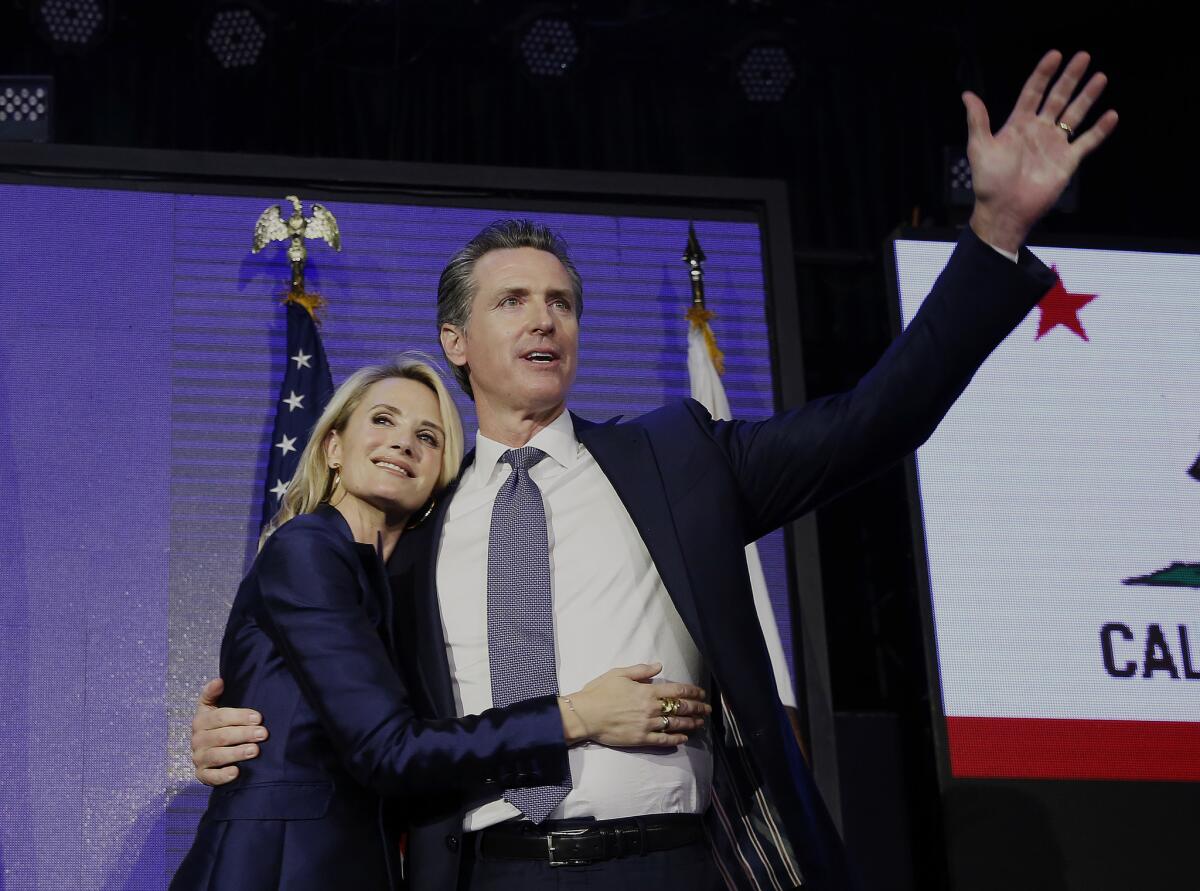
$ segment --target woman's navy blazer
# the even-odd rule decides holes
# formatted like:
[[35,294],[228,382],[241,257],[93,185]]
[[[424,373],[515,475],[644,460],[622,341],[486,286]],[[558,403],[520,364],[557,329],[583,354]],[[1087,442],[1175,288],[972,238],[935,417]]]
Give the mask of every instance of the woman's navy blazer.
[[546,696],[465,718],[420,720],[414,716],[391,642],[392,595],[378,550],[355,542],[340,512],[326,505],[285,524],[270,537],[238,590],[222,643],[220,669],[226,688],[221,704],[257,709],[271,731],[257,758],[241,763],[238,780],[213,790],[194,843],[171,884],[173,891],[200,889],[387,889],[401,886],[398,852],[399,833],[391,812],[438,802],[450,808],[508,787],[562,782],[569,772],[557,698]]

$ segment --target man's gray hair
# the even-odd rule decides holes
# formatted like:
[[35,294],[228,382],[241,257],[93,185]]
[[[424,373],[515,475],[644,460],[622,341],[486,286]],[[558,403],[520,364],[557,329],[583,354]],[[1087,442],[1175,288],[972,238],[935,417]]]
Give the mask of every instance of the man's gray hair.
[[[486,227],[452,257],[440,276],[437,295],[437,323],[439,332],[443,324],[450,324],[464,330],[468,323],[476,287],[473,276],[475,262],[490,251],[526,247],[548,252],[557,258],[566,270],[571,282],[577,319],[582,316],[583,298],[581,278],[569,256],[564,240],[546,226],[527,220],[507,219],[493,222]],[[450,363],[456,379],[468,396],[474,398],[469,376],[469,368]]]

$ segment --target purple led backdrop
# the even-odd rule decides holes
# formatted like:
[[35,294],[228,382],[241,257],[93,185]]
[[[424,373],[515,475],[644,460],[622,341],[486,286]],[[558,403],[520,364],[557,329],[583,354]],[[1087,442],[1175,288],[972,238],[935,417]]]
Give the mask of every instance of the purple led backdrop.
[[[192,782],[187,737],[194,696],[213,673],[227,610],[254,545],[275,399],[283,371],[285,258],[280,243],[253,257],[248,250],[254,220],[273,199],[0,185],[9,230],[0,244],[0,483],[10,500],[0,519],[0,685],[7,699],[0,741],[5,777],[0,787],[0,891],[40,888],[162,889],[189,842],[207,791]],[[358,366],[412,348],[440,357],[433,323],[436,280],[447,257],[485,224],[500,216],[525,215],[549,224],[566,237],[586,285],[580,373],[571,406],[585,418],[635,415],[687,394],[685,313],[691,296],[681,260],[688,220],[329,202],[344,235],[341,255],[311,241],[308,285],[330,301],[322,334],[337,383]],[[696,229],[708,257],[706,284],[728,370],[725,382],[736,417],[764,418],[773,408],[760,230],[757,224],[696,219]],[[782,536],[776,532],[760,547],[786,651],[791,654]],[[459,401],[470,438],[475,424],[469,400]]]

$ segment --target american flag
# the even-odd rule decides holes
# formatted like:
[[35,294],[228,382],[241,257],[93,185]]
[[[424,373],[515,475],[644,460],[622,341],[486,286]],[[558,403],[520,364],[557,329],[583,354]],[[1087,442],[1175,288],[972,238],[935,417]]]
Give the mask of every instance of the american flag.
[[287,316],[287,367],[277,403],[265,484],[261,525],[265,525],[278,510],[283,495],[297,468],[300,455],[305,447],[312,428],[333,392],[332,378],[315,319],[307,308],[294,301],[286,304]]

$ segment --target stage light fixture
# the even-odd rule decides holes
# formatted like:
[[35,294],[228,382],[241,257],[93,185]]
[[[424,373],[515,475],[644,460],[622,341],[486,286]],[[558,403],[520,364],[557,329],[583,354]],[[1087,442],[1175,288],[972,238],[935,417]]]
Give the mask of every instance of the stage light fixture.
[[262,54],[267,38],[266,28],[258,15],[250,7],[238,5],[217,10],[212,15],[205,38],[205,44],[220,67],[226,70],[247,69],[257,65]]
[[532,20],[522,35],[519,42],[520,53],[529,72],[540,77],[562,77],[569,71],[579,54],[579,44],[571,23],[564,18],[553,16],[543,16]]
[[946,183],[946,201],[950,206],[965,207],[973,206],[974,201],[973,181],[970,165],[966,155],[961,149],[946,147],[943,149]]
[[51,119],[53,88],[53,79],[48,76],[2,76],[0,80],[0,141],[49,142],[51,135]]
[[795,69],[788,51],[781,45],[754,45],[747,49],[737,67],[737,79],[747,100],[757,103],[775,103],[783,100],[796,77]]
[[107,23],[107,14],[103,0],[41,0],[31,8],[36,26],[41,33],[59,49],[83,49],[97,42],[101,36]]

